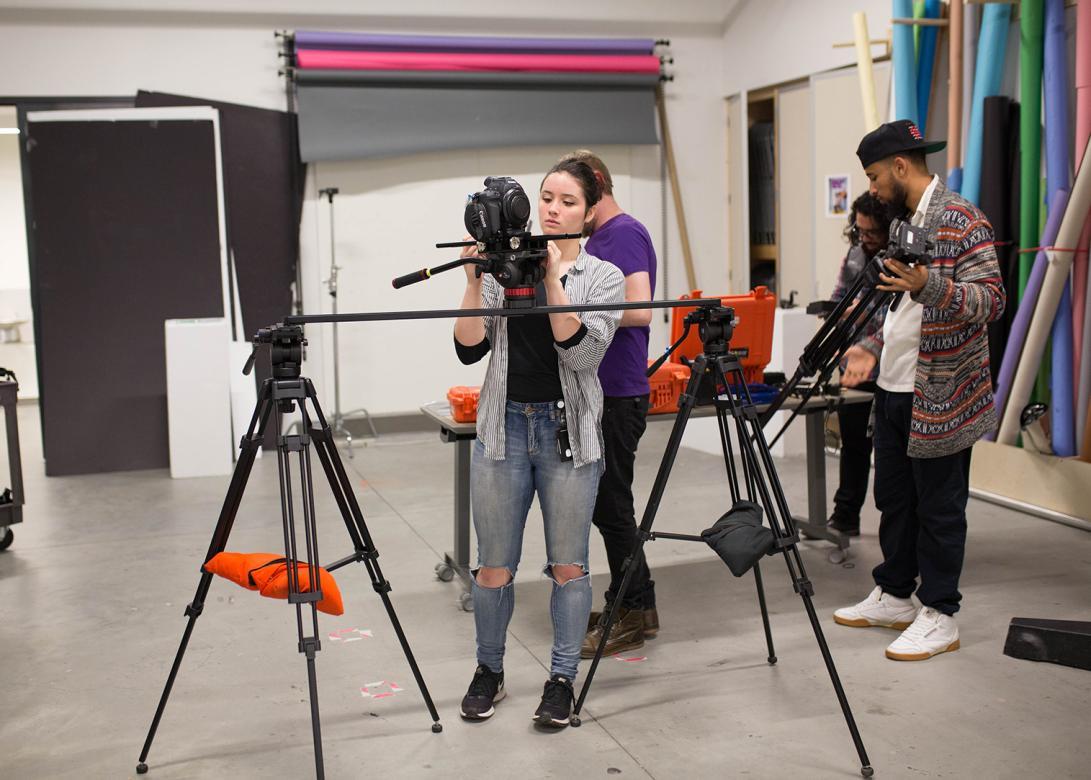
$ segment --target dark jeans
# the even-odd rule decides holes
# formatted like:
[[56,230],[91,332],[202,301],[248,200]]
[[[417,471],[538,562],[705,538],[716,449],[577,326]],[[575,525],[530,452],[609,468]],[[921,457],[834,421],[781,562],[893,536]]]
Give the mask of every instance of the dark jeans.
[[[872,441],[868,431],[871,411],[871,404],[861,403],[844,405],[838,411],[841,446],[839,466],[839,485],[834,497],[834,515],[843,525],[859,527],[860,513],[866,498],[871,465]],[[874,382],[864,382],[857,389],[874,393],[877,388]]]
[[[887,593],[904,599],[915,593],[922,603],[950,616],[958,611],[961,598],[958,587],[964,556],[967,527],[965,510],[968,498],[968,483],[971,448],[937,458],[912,458],[907,455],[913,393],[889,393],[880,388],[876,390],[874,436],[875,458],[875,502],[881,513],[879,535],[884,561],[873,570],[874,581]],[[920,586],[915,585],[919,574]]]
[[[602,420],[605,466],[600,482],[592,521],[601,533],[605,544],[611,575],[611,582],[605,598],[610,601],[620,589],[624,573],[623,566],[637,538],[637,528],[632,490],[635,458],[639,441],[645,430],[649,399],[646,395],[633,397],[605,397]],[[654,585],[642,549],[623,602],[627,609],[655,607]]]

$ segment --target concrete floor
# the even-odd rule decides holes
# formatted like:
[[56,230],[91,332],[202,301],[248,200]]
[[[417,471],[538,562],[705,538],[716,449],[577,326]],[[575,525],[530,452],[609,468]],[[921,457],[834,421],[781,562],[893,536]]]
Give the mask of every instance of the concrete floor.
[[[452,448],[431,435],[388,436],[347,458],[398,612],[442,718],[444,732],[435,735],[386,615],[361,565],[337,572],[347,611],[338,619],[322,615],[318,669],[326,770],[329,777],[776,777],[858,777],[858,762],[805,615],[779,559],[763,566],[779,665],[768,667],[752,581],[737,581],[703,545],[658,540],[647,547],[657,586],[663,631],[630,661],[604,660],[587,702],[583,728],[539,734],[530,720],[546,676],[549,654],[548,583],[536,573],[545,556],[535,509],[528,532],[506,662],[508,697],[488,723],[467,724],[458,719],[458,704],[474,670],[472,617],[455,606],[461,586],[436,580],[432,568],[451,544]],[[20,408],[27,498],[26,521],[0,559],[0,776],[7,778],[135,778],[134,767],[181,633],[228,479],[171,480],[165,470],[45,479],[34,405]],[[819,614],[878,777],[1088,778],[1091,673],[1012,659],[1001,654],[1008,622],[1014,616],[1091,619],[1091,538],[1081,531],[972,500],[959,652],[914,665],[887,661],[882,653],[894,632],[834,626],[831,611],[866,596],[878,550],[874,509],[865,514],[863,535],[847,564],[830,564],[825,543],[802,545]],[[149,758],[151,778],[314,776],[305,662],[297,652],[293,609],[220,580],[214,582]],[[723,465],[719,458],[683,449],[655,529],[694,533],[723,512]],[[275,460],[258,461],[228,549],[248,551],[282,550]],[[322,560],[331,561],[352,551],[333,503],[324,488],[318,493]],[[654,423],[644,440],[638,464],[638,503],[642,507],[670,427]],[[792,507],[805,507],[804,462],[786,458],[780,471]],[[364,698],[360,687],[382,680],[402,688],[392,696]],[[373,632],[357,642],[330,641],[327,634],[354,628]],[[592,569],[604,572],[606,560],[596,533],[592,540]],[[597,573],[596,594],[607,584]]]

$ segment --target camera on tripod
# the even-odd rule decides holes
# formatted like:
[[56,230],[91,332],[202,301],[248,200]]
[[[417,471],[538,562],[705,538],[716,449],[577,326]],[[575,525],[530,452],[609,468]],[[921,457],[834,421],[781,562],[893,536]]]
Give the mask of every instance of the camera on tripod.
[[928,239],[928,230],[923,227],[916,227],[900,219],[893,219],[890,225],[887,246],[876,255],[876,259],[880,262],[887,259],[894,259],[907,264],[927,264],[931,258],[931,254],[934,249],[934,243]]
[[[934,243],[928,239],[927,228],[914,226],[900,219],[895,219],[890,223],[887,246],[875,255],[872,268],[876,277],[879,273],[890,274],[885,265],[885,260],[892,259],[908,264],[925,265],[930,261]],[[894,295],[889,307],[892,312],[896,310],[903,294],[899,292]]]
[[465,226],[473,240],[435,244],[437,248],[477,246],[477,257],[464,258],[432,268],[427,268],[395,278],[392,283],[396,289],[430,278],[438,273],[473,262],[479,276],[483,273],[491,274],[504,289],[504,306],[508,308],[529,308],[535,305],[535,286],[544,279],[545,269],[542,262],[547,256],[548,242],[554,240],[579,239],[581,234],[532,235],[528,229],[532,203],[522,187],[513,177],[497,176],[484,179],[484,189],[468,197],[464,213]]

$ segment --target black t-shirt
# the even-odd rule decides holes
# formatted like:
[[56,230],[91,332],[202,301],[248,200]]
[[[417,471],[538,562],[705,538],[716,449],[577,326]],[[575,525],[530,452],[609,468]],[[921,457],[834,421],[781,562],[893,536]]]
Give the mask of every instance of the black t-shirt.
[[[564,397],[559,374],[557,353],[554,347],[554,338],[548,314],[525,315],[508,318],[508,362],[507,395],[509,400],[528,403],[554,401]],[[539,283],[535,289],[535,306],[546,306],[544,283]],[[566,276],[560,280],[564,284]]]
[[[558,367],[558,355],[554,344],[566,349],[578,345],[588,330],[583,324],[573,336],[561,343],[555,342],[548,314],[507,317],[508,354],[507,399],[527,403],[555,401],[564,398]],[[454,341],[461,362],[469,364],[481,359],[492,347],[487,336],[480,344],[468,347]],[[535,306],[547,305],[543,282],[535,288]],[[567,277],[561,277],[562,286]]]

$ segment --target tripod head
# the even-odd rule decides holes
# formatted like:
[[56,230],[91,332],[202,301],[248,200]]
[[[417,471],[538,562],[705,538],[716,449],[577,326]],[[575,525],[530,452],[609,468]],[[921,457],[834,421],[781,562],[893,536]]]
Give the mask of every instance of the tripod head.
[[295,379],[301,375],[301,364],[304,357],[304,348],[307,344],[301,325],[287,325],[279,323],[270,327],[259,329],[253,338],[253,350],[243,369],[244,375],[249,375],[253,368],[259,346],[267,343],[270,347],[270,356],[273,377],[279,379]]
[[686,315],[683,321],[684,327],[681,335],[648,369],[646,375],[650,377],[680,346],[687,338],[693,325],[697,325],[703,353],[709,357],[727,354],[737,321],[733,308],[723,306],[718,299],[710,299]]

